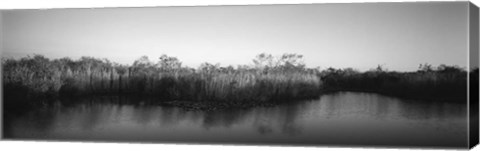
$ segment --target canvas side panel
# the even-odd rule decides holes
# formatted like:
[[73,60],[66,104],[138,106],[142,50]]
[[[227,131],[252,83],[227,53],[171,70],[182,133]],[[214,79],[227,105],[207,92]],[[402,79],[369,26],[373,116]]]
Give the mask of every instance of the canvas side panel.
[[469,72],[470,70],[469,77],[469,147],[471,148],[478,144],[479,140],[479,80],[478,72],[479,60],[479,14],[478,7],[471,3],[469,5],[469,48]]
[[[3,69],[2,70],[3,65],[4,64],[0,65],[0,75],[2,75],[0,79],[0,123],[1,121],[0,128],[0,139],[3,139],[3,123],[4,125],[3,118],[3,84],[2,79],[3,81],[3,77],[2,73]],[[2,56],[3,52],[3,33],[3,14],[1,9],[0,12],[0,56]]]

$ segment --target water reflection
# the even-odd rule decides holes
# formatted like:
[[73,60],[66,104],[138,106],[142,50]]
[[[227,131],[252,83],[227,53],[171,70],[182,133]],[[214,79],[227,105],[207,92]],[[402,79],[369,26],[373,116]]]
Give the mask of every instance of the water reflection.
[[[132,141],[146,141],[150,142],[167,141],[202,142],[272,143],[303,144],[339,144],[362,145],[388,145],[439,146],[458,147],[466,145],[467,135],[466,106],[462,104],[436,103],[429,103],[405,100],[368,93],[341,92],[322,96],[319,100],[305,101],[298,103],[284,104],[272,107],[260,107],[244,110],[236,110],[205,112],[201,111],[190,111],[174,107],[153,106],[142,103],[136,104],[123,103],[125,98],[99,98],[78,103],[57,104],[31,112],[21,117],[9,118],[6,122],[6,138],[41,139],[97,140]],[[136,102],[148,102],[145,100],[136,100]]]

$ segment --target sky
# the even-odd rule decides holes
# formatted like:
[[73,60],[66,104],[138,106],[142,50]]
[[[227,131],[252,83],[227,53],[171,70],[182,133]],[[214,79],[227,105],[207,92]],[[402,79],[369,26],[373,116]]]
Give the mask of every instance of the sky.
[[468,54],[467,46],[468,28],[467,2],[424,2],[420,3],[379,3],[345,4],[274,5],[232,6],[166,7],[129,8],[56,9],[30,10],[3,10],[2,15],[3,47],[1,56],[17,58],[35,54],[40,54],[50,58],[70,57],[75,60],[82,56],[89,56],[106,59],[123,64],[129,64],[144,55],[155,61],[163,54],[176,57],[186,66],[195,67],[204,62],[219,63],[223,66],[232,65],[252,64],[252,60],[257,54],[264,53],[276,55],[287,53],[302,54],[307,67],[319,67],[324,69],[329,67],[342,68],[350,67],[363,71],[375,68],[378,64],[392,71],[412,71],[417,69],[419,64],[428,63],[436,66],[442,64],[466,67]]

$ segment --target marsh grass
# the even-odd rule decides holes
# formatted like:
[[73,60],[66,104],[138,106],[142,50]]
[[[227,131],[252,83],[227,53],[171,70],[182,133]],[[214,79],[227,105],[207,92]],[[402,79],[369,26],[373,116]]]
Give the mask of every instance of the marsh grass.
[[75,61],[67,58],[52,60],[39,55],[17,59],[2,59],[5,96],[6,103],[23,103],[27,100],[32,101],[49,100],[40,98],[50,98],[109,95],[131,95],[155,97],[160,101],[167,100],[226,102],[274,102],[313,98],[318,96],[321,81],[316,74],[309,73],[303,68],[298,68],[290,63],[288,69],[283,66],[267,70],[247,67],[227,68],[205,63],[198,70],[186,67],[181,67],[180,62],[175,57],[162,56],[160,63],[154,64],[144,57],[136,61],[130,66],[116,64],[104,59],[97,59],[89,57],[84,57]]
[[429,65],[422,65],[416,72],[394,72],[386,71],[380,67],[366,72],[360,72],[350,68],[342,69],[329,68],[325,70],[306,68],[301,60],[302,56],[294,54],[286,54],[277,58],[270,55],[260,54],[254,60],[254,65],[233,67],[232,66],[224,67],[217,65],[205,63],[196,69],[182,66],[178,58],[162,55],[157,63],[152,62],[146,57],[141,57],[131,65],[122,65],[113,63],[106,59],[98,59],[90,57],[83,57],[78,60],[73,60],[66,58],[51,60],[39,55],[17,59],[2,59],[5,104],[9,106],[25,104],[33,105],[64,97],[116,96],[121,95],[149,97],[160,103],[167,101],[192,102],[208,102],[212,104],[238,104],[273,103],[313,99],[319,97],[322,93],[336,91],[364,91],[422,100],[447,101],[453,101],[461,102],[466,100],[467,78],[467,71],[457,67],[444,65],[434,68]]

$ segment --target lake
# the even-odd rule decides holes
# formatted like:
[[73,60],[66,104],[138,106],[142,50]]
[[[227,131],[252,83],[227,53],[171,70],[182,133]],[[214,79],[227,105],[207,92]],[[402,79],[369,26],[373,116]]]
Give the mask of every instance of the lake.
[[269,107],[260,107],[238,110],[208,111],[193,111],[175,107],[153,106],[140,103],[136,104],[120,103],[116,101],[85,101],[81,103],[57,103],[39,108],[14,118],[9,118],[5,122],[5,139],[65,140],[100,141],[159,142],[212,143],[267,144],[312,145],[336,145],[366,146],[376,145],[385,146],[404,146],[467,147],[467,110],[465,104],[423,102],[390,97],[372,93],[341,92],[321,96],[318,100],[296,102]]

